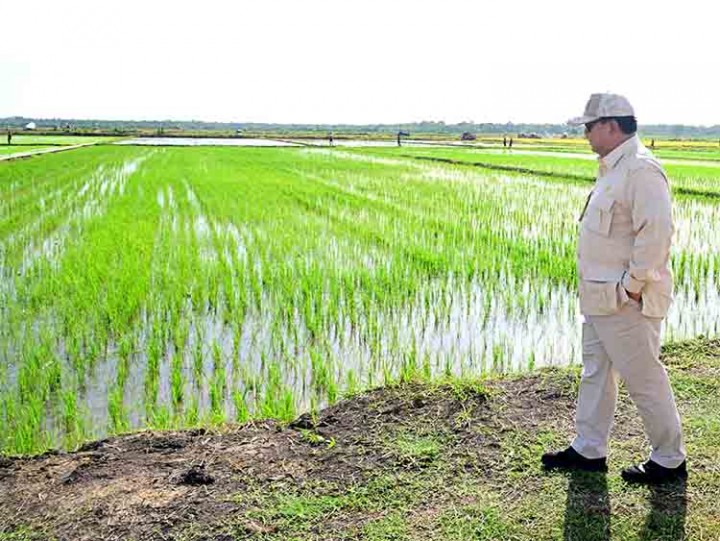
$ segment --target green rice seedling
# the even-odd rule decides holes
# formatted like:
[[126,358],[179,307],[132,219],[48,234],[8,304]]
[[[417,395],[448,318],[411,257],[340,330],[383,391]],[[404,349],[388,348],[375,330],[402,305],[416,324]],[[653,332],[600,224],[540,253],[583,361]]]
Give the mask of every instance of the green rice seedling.
[[345,381],[346,379],[345,395],[352,396],[356,394],[360,388],[360,384],[355,370],[351,369],[347,371]]
[[124,391],[122,386],[116,385],[109,395],[108,406],[108,410],[111,426],[112,433],[119,433],[126,432],[129,428],[129,423],[128,414],[124,405]]
[[78,436],[82,433],[82,421],[80,417],[80,412],[78,406],[78,398],[76,393],[72,390],[67,390],[62,393],[63,415],[63,421],[65,432],[69,437]]
[[[339,394],[338,389],[338,383],[334,378],[329,380],[326,389],[327,401],[329,405],[335,404],[338,398]],[[290,411],[287,409],[286,407],[286,411]]]
[[145,383],[145,402],[147,407],[151,407],[156,404],[159,390],[159,374],[161,357],[163,353],[163,348],[161,343],[161,339],[156,329],[151,334],[147,352],[147,365]]
[[166,406],[155,406],[150,412],[148,420],[148,425],[155,429],[170,429],[173,425],[173,417],[170,408]]
[[180,408],[183,402],[184,389],[183,366],[183,358],[181,352],[175,351],[172,356],[171,361],[171,390],[172,404],[176,411]]
[[505,365],[505,351],[502,344],[497,343],[493,345],[492,352],[493,357],[492,362],[493,370],[496,372],[503,372]]
[[44,448],[42,444],[43,440],[43,436],[41,432],[41,426],[43,417],[44,401],[37,397],[33,397],[22,404],[22,410],[18,409],[9,413],[14,413],[15,421],[11,426],[10,447],[15,453],[22,454],[30,454]]
[[184,422],[185,426],[192,427],[196,426],[200,423],[200,418],[199,405],[197,397],[193,395],[189,400],[187,406],[184,411]]
[[225,364],[219,344],[216,341],[212,346],[214,369],[210,391],[210,404],[211,416],[214,423],[222,423],[224,419],[224,403],[226,387],[226,375]]
[[240,424],[245,424],[250,418],[250,412],[247,406],[246,401],[246,393],[245,393],[238,389],[234,389],[232,393],[233,404],[235,411],[235,421]]
[[204,336],[200,326],[196,324],[196,332],[193,350],[193,374],[196,386],[201,385],[203,377],[204,347]]
[[411,348],[405,355],[404,355],[399,377],[401,382],[407,382],[415,380],[418,375],[418,363],[416,347],[414,341]]

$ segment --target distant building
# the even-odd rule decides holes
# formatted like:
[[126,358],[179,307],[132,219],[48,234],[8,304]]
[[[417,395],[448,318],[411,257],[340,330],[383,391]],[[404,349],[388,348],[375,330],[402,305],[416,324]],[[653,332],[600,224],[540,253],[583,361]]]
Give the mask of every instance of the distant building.
[[37,126],[35,122],[28,122],[24,127],[24,129],[29,130],[34,130],[38,127]]
[[470,132],[464,132],[461,136],[461,140],[464,141],[475,141],[476,139],[476,135]]

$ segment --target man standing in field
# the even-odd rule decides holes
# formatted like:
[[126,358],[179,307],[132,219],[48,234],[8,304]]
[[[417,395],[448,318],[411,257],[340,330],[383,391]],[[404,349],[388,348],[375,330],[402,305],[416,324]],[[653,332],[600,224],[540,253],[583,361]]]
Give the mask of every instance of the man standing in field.
[[582,330],[583,367],[576,414],[576,436],[570,447],[562,451],[542,455],[542,464],[548,469],[607,471],[608,441],[613,420],[617,395],[616,374],[623,379],[630,395],[639,410],[652,450],[648,462],[622,470],[625,481],[655,484],[686,478],[685,452],[679,415],[666,371],[659,359],[661,325],[671,303],[673,286],[669,258],[673,228],[668,180],[661,166],[639,140],[634,110],[626,98],[613,94],[592,94],[582,116],[567,122],[572,125],[585,125],[585,135],[593,151],[599,155],[599,174],[581,215],[578,245],[578,265],[580,308],[584,318]]

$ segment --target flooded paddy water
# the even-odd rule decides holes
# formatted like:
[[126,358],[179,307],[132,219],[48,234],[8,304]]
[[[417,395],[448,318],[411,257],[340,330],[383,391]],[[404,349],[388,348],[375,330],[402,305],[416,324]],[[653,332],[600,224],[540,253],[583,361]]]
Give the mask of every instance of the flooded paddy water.
[[[43,165],[17,163],[2,169],[3,211],[14,219],[0,221],[0,445],[5,452],[28,452],[136,428],[194,426],[266,416],[285,418],[334,402],[345,393],[406,379],[480,375],[580,362],[580,319],[576,301],[574,258],[577,214],[589,187],[551,182],[526,174],[498,174],[465,167],[414,160],[398,154],[319,148],[204,148],[189,153],[180,148],[115,146],[46,157]],[[675,201],[677,231],[672,265],[677,279],[676,298],[665,327],[665,341],[718,333],[720,262],[715,250],[720,229],[720,209],[713,199],[682,197]]]

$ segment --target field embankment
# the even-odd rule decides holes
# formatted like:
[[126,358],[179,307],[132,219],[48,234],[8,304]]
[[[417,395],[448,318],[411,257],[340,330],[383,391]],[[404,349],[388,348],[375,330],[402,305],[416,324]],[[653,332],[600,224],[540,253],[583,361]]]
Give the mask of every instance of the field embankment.
[[618,473],[623,466],[643,459],[646,444],[639,418],[625,393],[620,400],[611,450],[609,474],[543,474],[538,457],[544,449],[563,447],[571,438],[578,369],[549,369],[530,375],[461,383],[433,384],[416,382],[378,389],[344,400],[312,417],[305,415],[288,425],[267,421],[209,431],[201,429],[178,432],[144,432],[111,438],[86,445],[74,453],[47,454],[36,458],[0,459],[0,540],[148,540],[227,541],[238,539],[553,540],[682,540],[707,541],[720,539],[720,512],[716,503],[720,494],[720,341],[695,340],[663,349],[684,423],[691,474],[687,484],[654,489],[624,485]]

